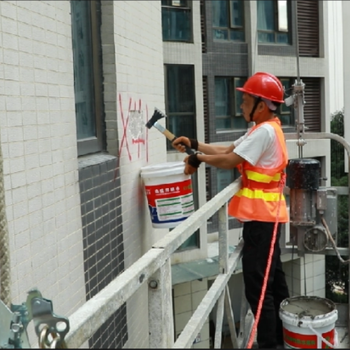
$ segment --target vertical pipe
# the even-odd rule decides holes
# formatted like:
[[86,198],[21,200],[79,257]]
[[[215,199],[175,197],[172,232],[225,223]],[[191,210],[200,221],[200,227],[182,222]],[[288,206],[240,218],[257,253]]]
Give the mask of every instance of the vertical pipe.
[[228,323],[230,331],[232,346],[235,350],[239,348],[236,331],[235,324],[234,314],[232,309],[231,300],[229,289],[228,285],[226,285],[225,304],[225,309],[228,321]]
[[[227,240],[228,234],[228,229],[227,206],[227,202],[219,209],[218,213],[219,225],[218,229],[219,233],[219,242],[218,240],[219,248],[219,273],[223,274],[227,273],[228,269],[228,244]],[[218,301],[218,305],[216,319],[216,328],[215,335],[214,348],[221,348],[222,336],[223,313],[224,307],[225,289],[224,289]]]
[[227,207],[227,203],[226,203],[219,209],[218,213],[219,221],[219,266],[220,270],[219,273],[227,273],[228,267],[228,228]]
[[247,42],[248,46],[248,76],[254,75],[255,71],[255,64],[257,57],[258,48],[257,29],[257,0],[253,0],[251,1],[243,1],[244,5],[245,23],[251,25],[246,25],[245,29]]
[[224,306],[225,290],[224,288],[218,300],[218,305],[216,317],[216,323],[215,336],[214,347],[215,349],[219,349],[221,348],[222,340],[222,326],[223,322]]
[[298,4],[297,6],[298,1],[294,1],[295,9],[295,17],[294,15],[295,21],[295,26],[294,24],[295,30],[295,36],[296,50],[297,68],[297,78],[298,84],[300,81],[300,71],[299,52],[299,44],[298,25]]

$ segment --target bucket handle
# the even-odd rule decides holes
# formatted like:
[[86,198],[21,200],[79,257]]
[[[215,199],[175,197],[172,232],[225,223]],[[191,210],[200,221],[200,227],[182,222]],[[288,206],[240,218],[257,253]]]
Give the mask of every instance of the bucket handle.
[[[317,348],[320,349],[322,348],[322,343],[323,342],[327,344],[330,348],[336,348],[338,344],[338,335],[336,330],[334,328],[335,333],[334,338],[334,344],[332,344],[322,336],[322,334],[318,332],[313,328],[311,324],[308,325],[308,326],[313,333],[317,335]],[[322,342],[320,341],[322,340]]]

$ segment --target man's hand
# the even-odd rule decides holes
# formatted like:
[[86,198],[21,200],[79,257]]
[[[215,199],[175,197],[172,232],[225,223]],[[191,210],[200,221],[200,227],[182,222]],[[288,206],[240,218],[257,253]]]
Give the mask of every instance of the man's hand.
[[191,139],[187,137],[181,136],[179,137],[178,137],[172,142],[172,146],[177,150],[182,153],[183,153],[187,150],[186,149],[185,145],[189,148],[196,150],[198,150],[198,141],[195,139]]
[[172,146],[177,150],[182,153],[184,153],[186,149],[184,145],[186,145],[189,147],[191,147],[191,144],[189,138],[183,136],[179,136],[181,137],[177,137],[172,143]]
[[201,163],[202,162],[198,159],[197,154],[193,154],[189,156],[188,156],[184,159],[185,165],[184,174],[187,175],[191,175],[195,173],[199,167]]

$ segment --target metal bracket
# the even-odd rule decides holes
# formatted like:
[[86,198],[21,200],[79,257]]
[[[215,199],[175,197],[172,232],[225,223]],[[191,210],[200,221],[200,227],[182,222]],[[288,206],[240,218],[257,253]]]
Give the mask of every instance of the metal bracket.
[[44,325],[48,325],[48,332],[58,334],[62,342],[69,329],[69,322],[68,318],[57,316],[53,311],[52,303],[50,300],[43,298],[38,289],[34,288],[29,291],[26,302],[19,305],[15,305],[11,304],[11,310],[0,300],[0,348],[13,349],[30,348],[27,332],[27,326],[32,319],[33,321],[38,338]]

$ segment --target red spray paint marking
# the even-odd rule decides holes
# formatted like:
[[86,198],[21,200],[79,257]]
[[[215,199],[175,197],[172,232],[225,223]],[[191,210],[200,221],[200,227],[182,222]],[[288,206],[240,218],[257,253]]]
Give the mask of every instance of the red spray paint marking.
[[[127,150],[129,159],[131,162],[132,158],[129,147],[127,135],[127,129],[129,122],[131,108],[132,102],[132,98],[129,99],[128,116],[125,121],[121,98],[121,94],[119,94],[119,102],[120,108],[123,127],[123,134],[120,146],[118,158],[114,176],[114,180],[116,179],[118,170],[120,163],[120,159],[124,143],[125,140],[125,146]],[[131,140],[132,144],[138,144],[138,158],[140,158],[140,144],[144,144],[146,147],[146,162],[148,163],[149,154],[148,149],[148,129],[146,126],[146,135],[145,139],[141,138]],[[146,111],[146,121],[145,126],[149,119],[148,106],[146,103],[145,107]],[[139,98],[139,104],[138,111],[141,113],[142,102]],[[134,101],[134,110],[136,110],[136,101]]]
[[[146,126],[146,161],[148,164],[148,129]],[[149,120],[148,115],[148,105],[146,105],[146,124]]]
[[[127,127],[129,119],[129,115],[127,118],[125,122],[124,121],[124,115],[122,107],[121,96],[120,94],[119,97],[119,98],[121,113],[122,122],[123,126],[123,134],[121,143],[120,147],[119,156],[120,157],[123,147],[124,138],[125,140],[126,146],[130,162],[132,159],[131,154],[129,149],[127,135]],[[129,102],[128,115],[130,111],[132,99],[130,98]]]
[[[126,148],[128,153],[129,158],[130,162],[132,159],[128,144],[127,133],[127,127],[129,120],[129,115],[125,122],[124,119],[124,115],[122,105],[121,96],[119,93],[119,102],[123,127],[123,134],[120,146],[118,157],[117,165],[114,176],[114,180],[116,179],[117,175],[117,171],[119,167],[120,163],[120,159],[123,147],[124,139],[125,139]],[[129,114],[131,106],[132,99],[130,97],[129,103],[128,114]]]
[[[138,143],[138,158],[140,158],[140,143]],[[141,99],[139,99],[139,111],[141,114]]]

